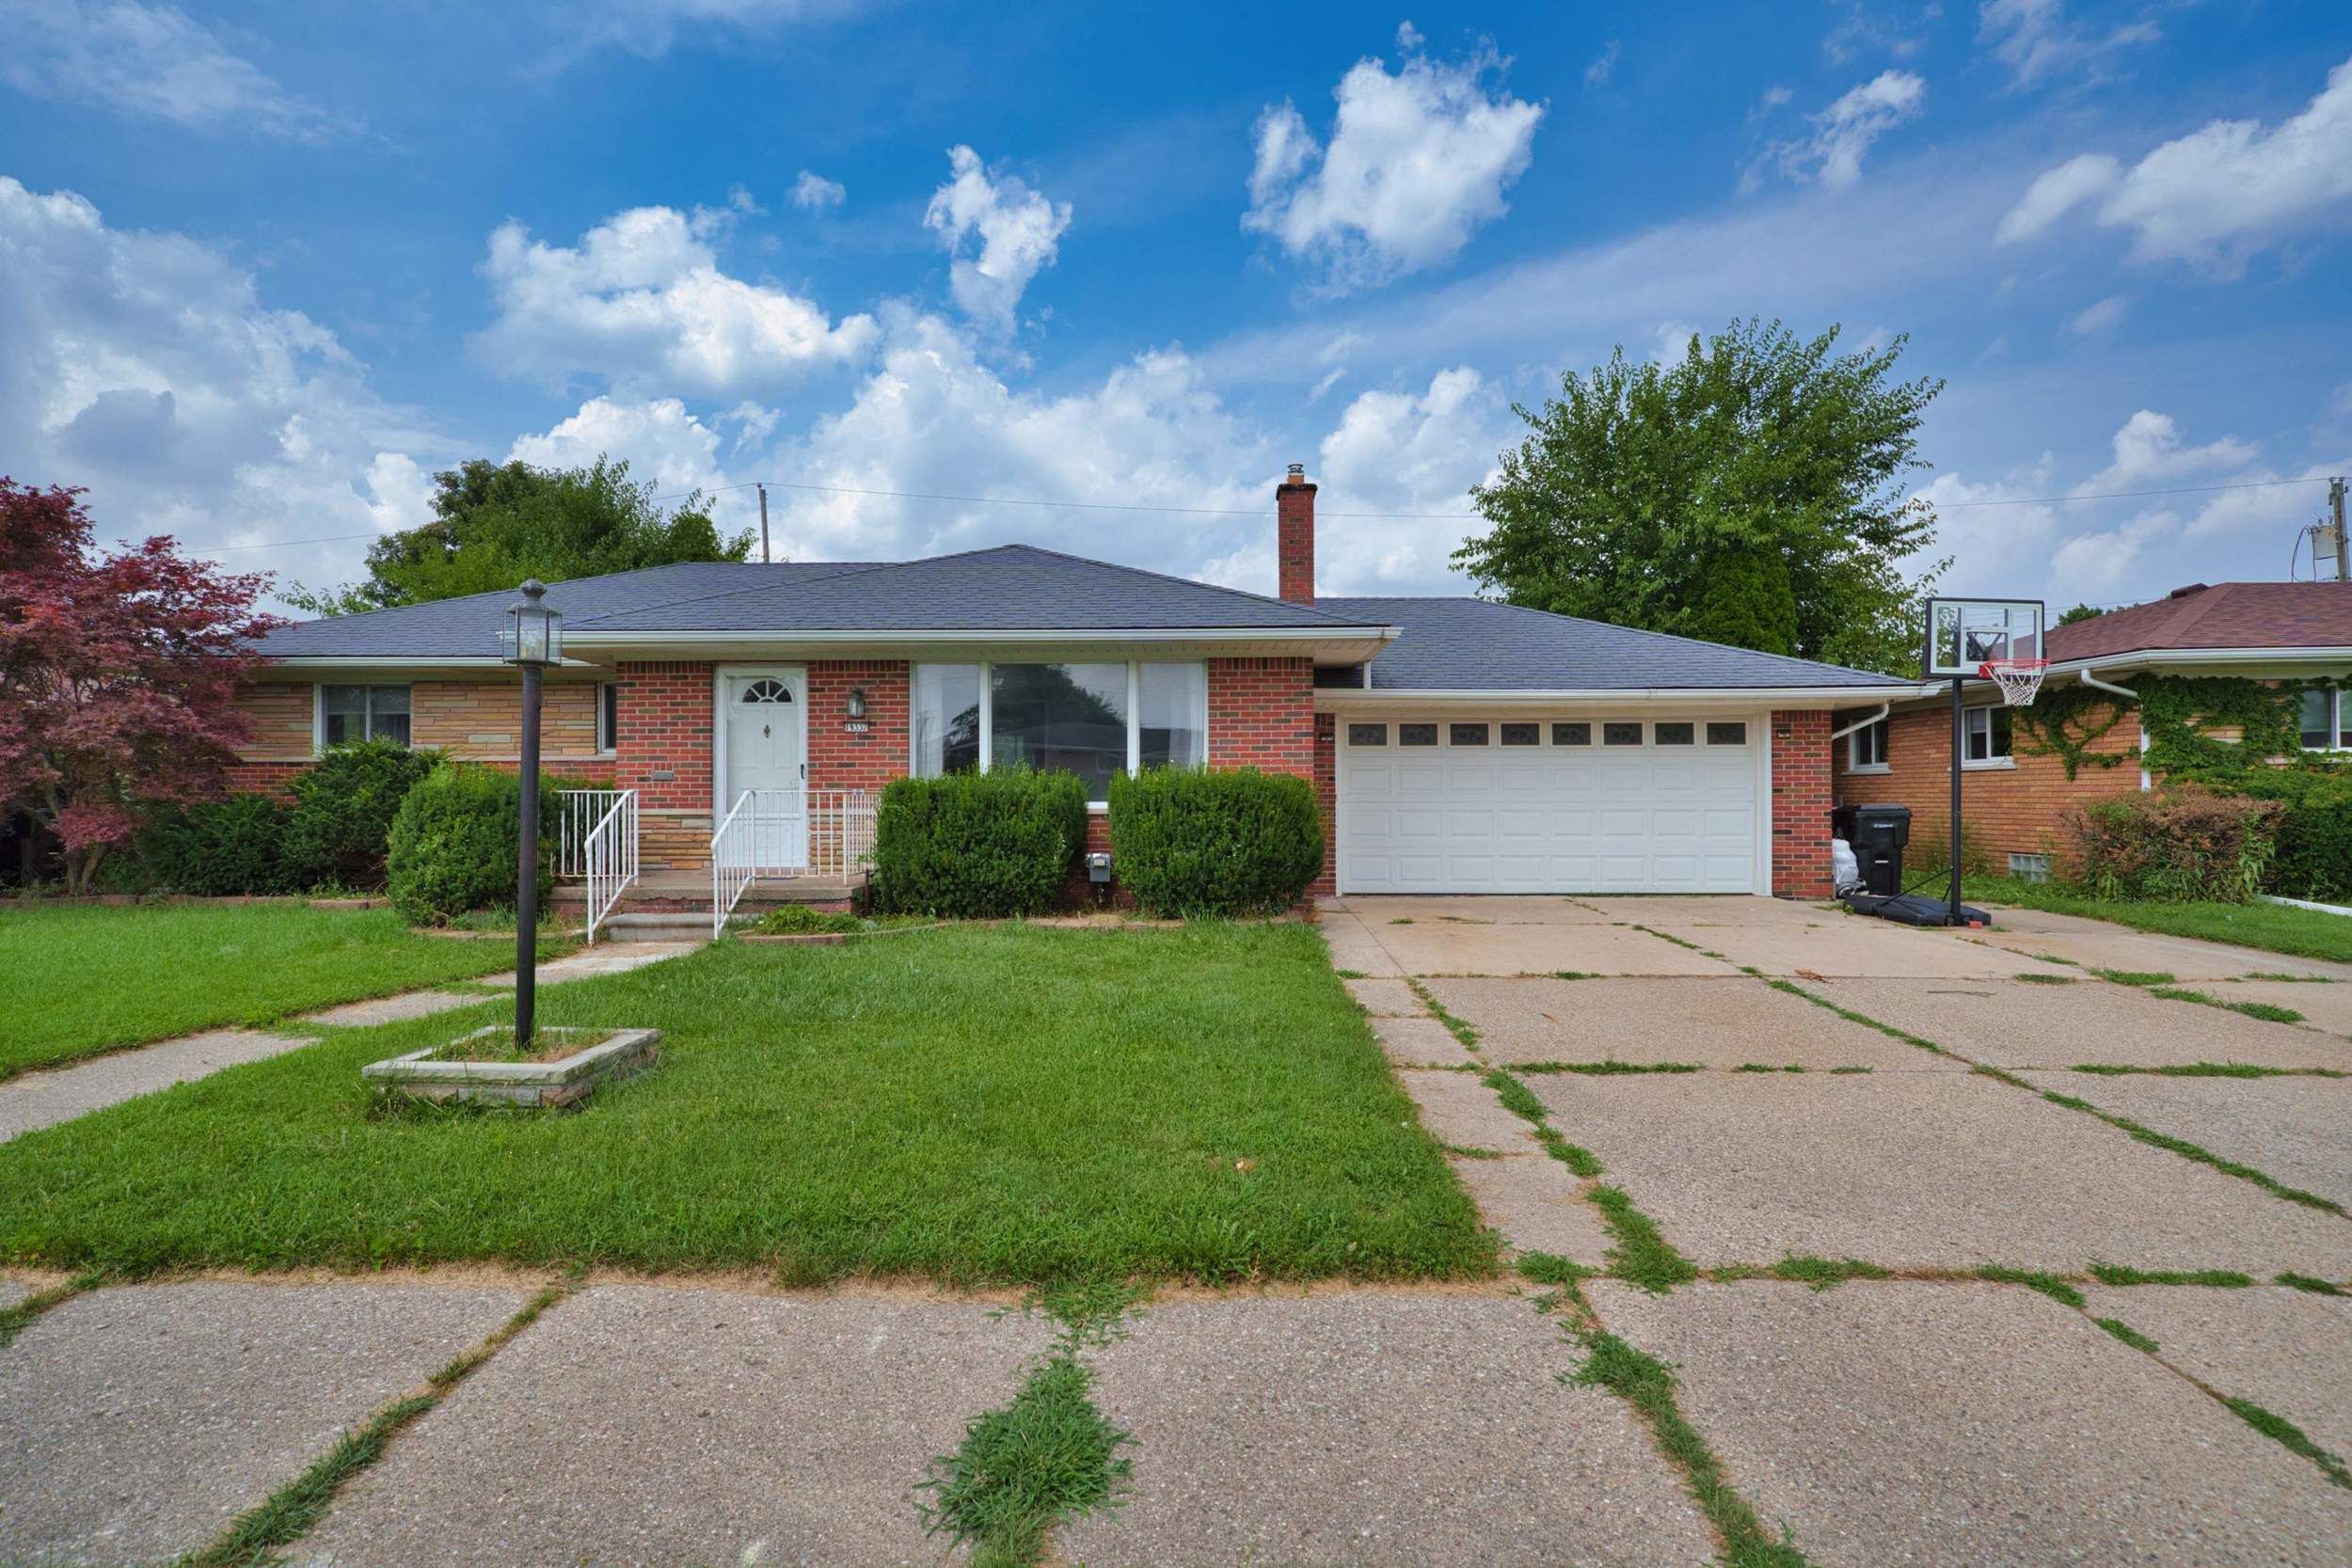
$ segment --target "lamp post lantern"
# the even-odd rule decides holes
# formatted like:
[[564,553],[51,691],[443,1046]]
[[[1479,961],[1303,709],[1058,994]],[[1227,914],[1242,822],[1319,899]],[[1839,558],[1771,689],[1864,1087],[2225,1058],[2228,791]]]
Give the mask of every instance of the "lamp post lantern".
[[520,826],[517,874],[517,945],[515,1030],[517,1049],[526,1051],[535,1033],[535,958],[539,832],[539,765],[543,668],[562,662],[562,614],[543,603],[546,587],[533,578],[521,584],[522,598],[510,607],[501,637],[503,661],[519,667],[521,678]]

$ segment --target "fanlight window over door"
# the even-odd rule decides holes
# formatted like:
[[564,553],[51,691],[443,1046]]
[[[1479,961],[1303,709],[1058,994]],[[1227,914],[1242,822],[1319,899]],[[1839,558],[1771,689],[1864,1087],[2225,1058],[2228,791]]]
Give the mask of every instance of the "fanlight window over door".
[[785,682],[771,678],[760,678],[748,683],[741,690],[738,701],[745,705],[762,705],[789,704],[793,700],[789,688]]

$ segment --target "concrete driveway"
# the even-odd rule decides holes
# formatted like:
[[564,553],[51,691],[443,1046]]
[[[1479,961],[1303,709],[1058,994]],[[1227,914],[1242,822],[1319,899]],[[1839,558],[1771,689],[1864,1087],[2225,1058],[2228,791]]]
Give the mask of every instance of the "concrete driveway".
[[[1684,1408],[1769,1517],[1788,1522],[1815,1562],[2352,1561],[2352,1495],[2335,1460],[2281,1465],[2281,1432],[2335,1457],[2352,1444],[2352,968],[2043,915],[1969,933],[1893,927],[1825,907],[1748,898],[1345,897],[1323,911],[1333,960],[1487,1221],[1514,1248],[1618,1275],[1583,1287],[1597,1324],[1679,1369]],[[2098,977],[2099,970],[2167,972],[2203,1002]],[[2225,1004],[2258,1001],[2295,1008],[2296,1023],[2247,1017]]]

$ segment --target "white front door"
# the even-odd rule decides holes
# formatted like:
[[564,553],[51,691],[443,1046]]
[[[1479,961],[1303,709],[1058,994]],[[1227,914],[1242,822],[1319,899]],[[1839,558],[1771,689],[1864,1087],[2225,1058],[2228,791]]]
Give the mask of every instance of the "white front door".
[[747,791],[754,797],[745,809],[753,818],[755,869],[763,872],[798,868],[807,864],[807,827],[805,808],[805,687],[803,672],[779,669],[766,673],[733,673],[723,675],[721,695],[725,708],[725,785],[723,811],[733,810]]

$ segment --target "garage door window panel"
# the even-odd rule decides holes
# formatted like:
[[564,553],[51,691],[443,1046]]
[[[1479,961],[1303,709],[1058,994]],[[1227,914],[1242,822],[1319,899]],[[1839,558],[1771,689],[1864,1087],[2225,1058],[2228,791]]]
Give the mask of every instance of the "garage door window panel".
[[1661,721],[1654,726],[1655,743],[1660,746],[1690,746],[1695,744],[1695,724],[1688,721]]
[[1637,747],[1643,744],[1643,725],[1637,721],[1609,721],[1602,724],[1602,742],[1606,747]]
[[1405,747],[1434,747],[1438,745],[1438,728],[1435,722],[1405,722],[1398,725],[1398,745]]
[[1350,746],[1382,747],[1388,744],[1388,726],[1384,723],[1349,723],[1347,730],[1347,739]]
[[1554,747],[1586,747],[1592,744],[1592,724],[1587,721],[1560,721],[1551,725],[1551,740]]

